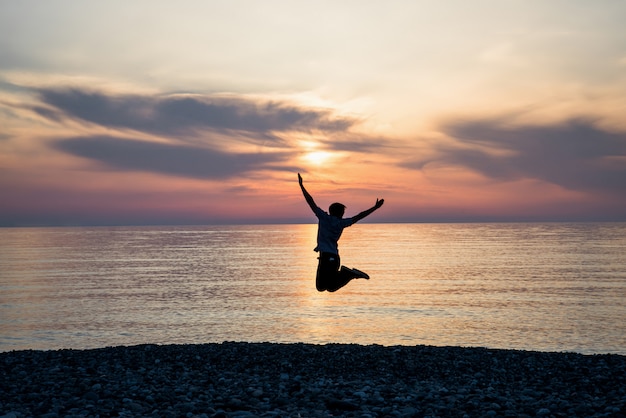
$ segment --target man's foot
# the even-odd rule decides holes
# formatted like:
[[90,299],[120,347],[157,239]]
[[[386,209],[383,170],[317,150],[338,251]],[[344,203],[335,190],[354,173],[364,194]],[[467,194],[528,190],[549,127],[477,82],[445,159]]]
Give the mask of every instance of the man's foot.
[[368,274],[355,268],[351,268],[351,270],[357,278],[369,279],[370,278]]

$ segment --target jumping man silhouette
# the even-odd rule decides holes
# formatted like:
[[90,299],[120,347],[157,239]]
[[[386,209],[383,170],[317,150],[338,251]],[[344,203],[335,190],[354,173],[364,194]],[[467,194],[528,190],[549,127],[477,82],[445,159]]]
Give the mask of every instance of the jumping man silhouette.
[[344,229],[365,218],[383,205],[384,199],[377,199],[374,206],[350,218],[343,218],[345,207],[342,203],[331,203],[328,214],[317,206],[314,200],[304,187],[302,176],[298,174],[299,184],[306,201],[318,219],[317,246],[314,251],[319,252],[319,260],[316,278],[316,287],[319,292],[326,291],[335,292],[355,278],[369,279],[369,275],[359,270],[341,266],[338,248],[338,241]]

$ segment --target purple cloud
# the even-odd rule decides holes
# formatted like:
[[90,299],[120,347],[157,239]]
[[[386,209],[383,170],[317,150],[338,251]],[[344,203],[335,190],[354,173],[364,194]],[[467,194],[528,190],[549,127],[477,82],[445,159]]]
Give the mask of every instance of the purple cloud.
[[142,141],[133,139],[101,136],[67,138],[59,141],[53,145],[57,149],[70,154],[98,161],[108,166],[133,171],[145,171],[178,176],[206,179],[221,179],[236,176],[250,171],[263,169],[282,170],[294,170],[294,168],[284,165],[285,160],[289,157],[289,153],[230,153],[222,151],[185,145],[174,145]]
[[436,156],[432,158],[412,160],[404,165],[408,167],[421,169],[430,162],[440,162],[469,168],[495,180],[505,181],[526,178],[537,179],[573,190],[594,190],[612,193],[626,193],[626,133],[612,132],[601,128],[586,120],[574,119],[560,124],[541,126],[506,126],[500,121],[484,120],[453,122],[443,126],[443,131],[457,141],[458,146],[443,145],[436,148]]

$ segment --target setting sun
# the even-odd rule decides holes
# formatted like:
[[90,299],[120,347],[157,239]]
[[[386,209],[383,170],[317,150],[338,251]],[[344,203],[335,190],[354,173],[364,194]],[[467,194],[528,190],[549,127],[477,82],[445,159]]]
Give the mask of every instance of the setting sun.
[[319,166],[327,162],[334,155],[330,152],[326,151],[314,151],[307,153],[304,157],[305,160],[311,163]]

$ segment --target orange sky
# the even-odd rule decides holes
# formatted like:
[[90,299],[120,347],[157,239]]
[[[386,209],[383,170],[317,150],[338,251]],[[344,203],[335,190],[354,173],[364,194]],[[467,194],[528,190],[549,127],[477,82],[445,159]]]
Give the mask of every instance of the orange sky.
[[86,3],[52,0],[48,2],[0,2],[0,225],[182,224],[248,222],[314,222],[297,184],[298,171],[320,207],[338,201],[347,205],[347,215],[356,214],[383,197],[387,203],[368,222],[626,220],[626,34],[621,17],[626,15],[626,4],[609,1],[486,1],[476,2],[394,1],[364,5],[360,1],[333,2],[241,1],[121,2]]

